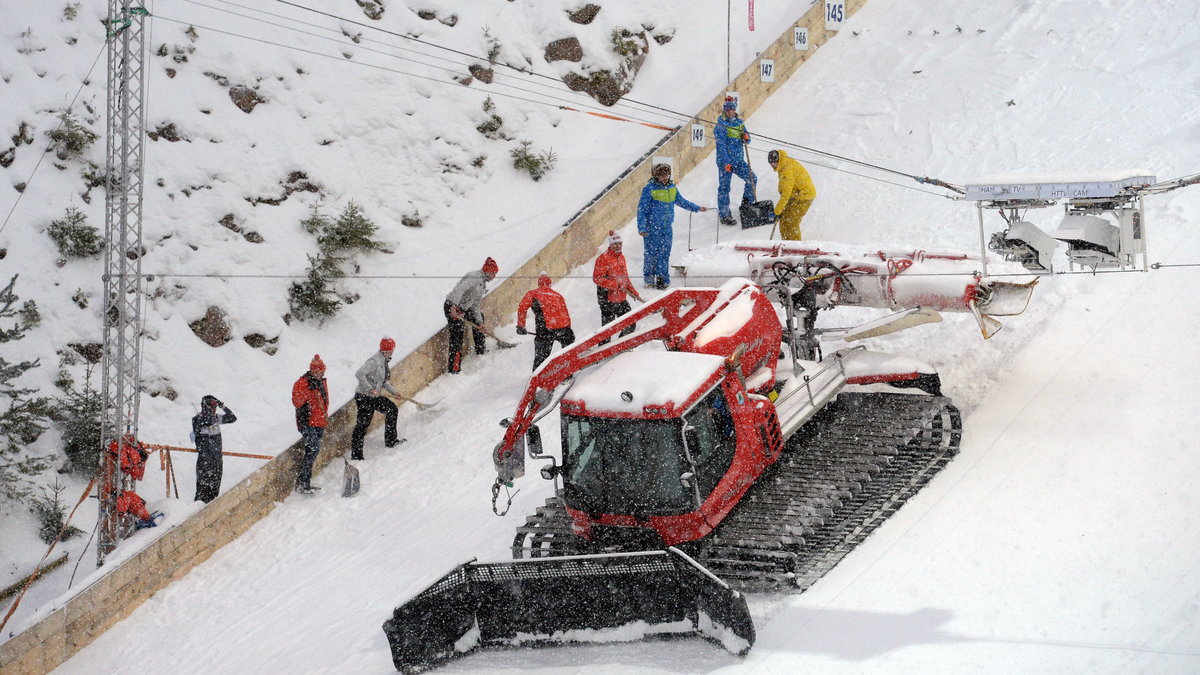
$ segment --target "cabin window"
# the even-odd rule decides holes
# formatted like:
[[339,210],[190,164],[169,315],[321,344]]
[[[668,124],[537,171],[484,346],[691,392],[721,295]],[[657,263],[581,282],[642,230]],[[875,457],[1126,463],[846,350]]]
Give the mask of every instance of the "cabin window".
[[566,499],[568,504],[589,513],[627,514],[641,517],[685,513],[693,509],[692,492],[681,485],[679,476],[691,470],[683,456],[681,420],[613,419],[563,415],[562,420]]
[[729,405],[721,387],[717,387],[683,418],[692,429],[688,435],[688,448],[695,463],[701,500],[708,496],[727,472],[732,462],[736,448],[736,431]]

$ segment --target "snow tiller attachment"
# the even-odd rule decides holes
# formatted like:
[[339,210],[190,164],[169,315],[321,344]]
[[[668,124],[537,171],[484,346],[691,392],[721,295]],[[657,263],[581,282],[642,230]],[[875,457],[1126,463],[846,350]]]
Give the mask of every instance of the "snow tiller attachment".
[[756,638],[745,598],[679,550],[673,550],[531,559],[491,563],[469,562],[457,568],[396,610],[383,627],[391,648],[395,668],[405,673],[420,672],[478,648],[553,643],[624,641],[660,635],[696,635],[718,643],[737,656],[747,653]]

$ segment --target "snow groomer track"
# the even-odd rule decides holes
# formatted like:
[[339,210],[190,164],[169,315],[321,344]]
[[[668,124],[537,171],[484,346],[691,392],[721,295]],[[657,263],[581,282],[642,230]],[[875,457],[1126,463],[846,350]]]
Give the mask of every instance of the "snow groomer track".
[[[784,455],[770,472],[695,551],[697,560],[736,589],[754,592],[803,592],[833,567],[933,478],[956,455],[962,438],[961,414],[947,398],[939,396],[843,392],[788,443]],[[513,557],[542,557],[593,553],[587,542],[571,533],[570,521],[560,495],[549,499],[516,532]]]

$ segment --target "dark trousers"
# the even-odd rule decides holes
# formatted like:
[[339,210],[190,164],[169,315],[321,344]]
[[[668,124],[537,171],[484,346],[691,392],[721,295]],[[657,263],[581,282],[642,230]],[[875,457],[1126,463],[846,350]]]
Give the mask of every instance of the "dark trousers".
[[[450,314],[451,303],[447,300],[444,304],[444,312],[448,325],[448,341],[449,345],[447,371],[451,373],[457,373],[461,371],[462,351],[467,326],[464,321],[452,318]],[[482,355],[487,351],[483,333],[472,326],[472,335],[476,353]],[[478,325],[482,325],[483,317],[479,312],[472,310],[466,312],[466,318]]]
[[533,368],[535,371],[550,354],[554,343],[558,342],[563,348],[575,342],[575,336],[570,326],[559,329],[552,329],[539,328],[535,334],[534,345],[534,359]]
[[307,488],[311,486],[311,481],[313,466],[319,450],[324,431],[323,427],[304,426],[301,430],[302,439],[305,444],[305,451],[300,463],[298,478],[297,482],[299,487]]
[[379,412],[385,414],[385,426],[384,435],[385,443],[392,444],[397,440],[397,429],[398,409],[395,403],[383,396],[372,396],[355,393],[356,409],[356,424],[352,433],[351,444],[351,459],[363,459],[363,447],[365,435],[375,413]]
[[[598,302],[601,314],[601,324],[605,325],[625,314],[631,311],[631,306],[628,300],[613,303],[607,300],[608,289],[597,286],[597,292]],[[636,330],[636,323],[634,323],[624,329],[620,332],[620,336],[624,336],[629,334]],[[604,344],[608,342],[607,338],[599,344]]]
[[196,466],[196,487],[195,500],[209,503],[218,496],[223,472],[222,440],[220,435],[212,435],[202,434],[196,436],[197,461]]

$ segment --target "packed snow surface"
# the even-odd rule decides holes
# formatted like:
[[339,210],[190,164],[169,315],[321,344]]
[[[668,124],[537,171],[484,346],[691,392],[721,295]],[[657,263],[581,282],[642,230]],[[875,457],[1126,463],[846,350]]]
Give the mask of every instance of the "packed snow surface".
[[[481,652],[449,664],[441,672],[841,672],[1192,673],[1200,670],[1200,496],[1194,420],[1200,364],[1193,354],[1195,268],[1180,266],[1135,273],[1060,275],[1043,280],[1026,312],[984,343],[971,316],[947,315],[944,321],[871,341],[871,348],[927,361],[939,368],[945,391],[966,414],[962,452],[936,479],[807,593],[797,596],[751,596],[758,641],[745,659],[693,640]],[[1185,2],[870,1],[748,122],[760,196],[774,197],[774,179],[763,158],[771,137],[960,185],[969,176],[1034,172],[1078,175],[1144,165],[1162,180],[1196,173],[1200,147],[1198,5]],[[515,528],[550,492],[531,471],[506,518],[491,515],[492,449],[529,376],[531,346],[469,359],[462,376],[441,378],[420,395],[444,402],[430,411],[402,410],[402,449],[385,450],[377,433],[368,441],[361,494],[339,499],[340,470],[320,474],[321,496],[295,497],[62,665],[62,674],[121,668],[145,672],[391,672],[390,655],[380,626],[395,606],[461,561],[504,557]],[[372,316],[397,318],[318,332],[270,358],[259,351],[228,358],[197,344],[185,324],[197,315],[164,305],[151,312],[157,336],[148,363],[166,373],[182,358],[206,379],[184,378],[186,399],[198,399],[215,381],[234,409],[239,398],[265,420],[287,416],[283,386],[301,372],[319,339],[340,401],[349,397],[352,373],[386,327],[411,346],[440,324],[440,301],[457,276],[489,253],[508,271],[546,240],[578,202],[561,197],[572,183],[601,186],[640,149],[657,137],[632,125],[587,120],[604,134],[557,146],[567,164],[535,193],[504,171],[488,167],[490,188],[452,198],[466,202],[459,225],[425,230],[411,248],[422,256],[418,273],[439,270],[447,277],[386,286],[370,303]],[[976,210],[906,178],[790,149],[809,168],[820,194],[802,225],[806,237],[867,245],[902,242],[930,250],[979,251]],[[678,27],[712,24],[706,40],[655,53],[671,62],[630,94],[690,111],[722,87],[723,2],[690,4]],[[1149,198],[1146,225],[1151,260],[1177,266],[1200,262],[1200,187]],[[313,112],[355,87],[380,92],[379,118],[457,105],[432,88],[381,73],[330,92],[294,90]],[[424,171],[364,171],[358,196],[383,214],[403,199],[439,200],[422,191]],[[239,317],[277,316],[279,289],[222,281],[190,288],[201,308],[212,298],[237,297]],[[343,171],[379,143],[360,120],[322,117],[325,130],[294,124],[305,137],[343,137],[353,153],[327,155]],[[676,220],[675,250],[763,232],[719,229],[714,211]],[[588,268],[554,285],[567,296],[580,334],[599,325]],[[186,270],[276,269],[264,254],[196,257],[177,247],[175,263]],[[291,435],[286,423],[231,424],[225,446]],[[716,168],[708,161],[680,181],[686,195],[715,201]],[[250,166],[233,169],[230,178],[270,188],[292,164],[283,156],[257,181]],[[181,437],[187,421],[158,398],[142,413],[174,415],[155,429]],[[192,163],[160,159],[171,186],[197,181]],[[153,500],[174,521],[195,509],[187,500]],[[631,271],[642,264],[635,231],[622,225]],[[229,58],[246,70],[269,48],[256,45]],[[1027,218],[1050,230],[1060,210],[1029,211]],[[838,325],[874,316],[849,310],[825,319]],[[165,195],[148,201],[149,212],[172,218]],[[227,460],[227,482],[255,467]],[[250,138],[226,129],[220,138],[248,146]],[[542,129],[568,117],[539,113]],[[61,282],[72,289],[95,271]],[[213,202],[212,220],[230,206]],[[46,274],[28,293],[49,288]],[[1004,224],[988,213],[991,232]]]

